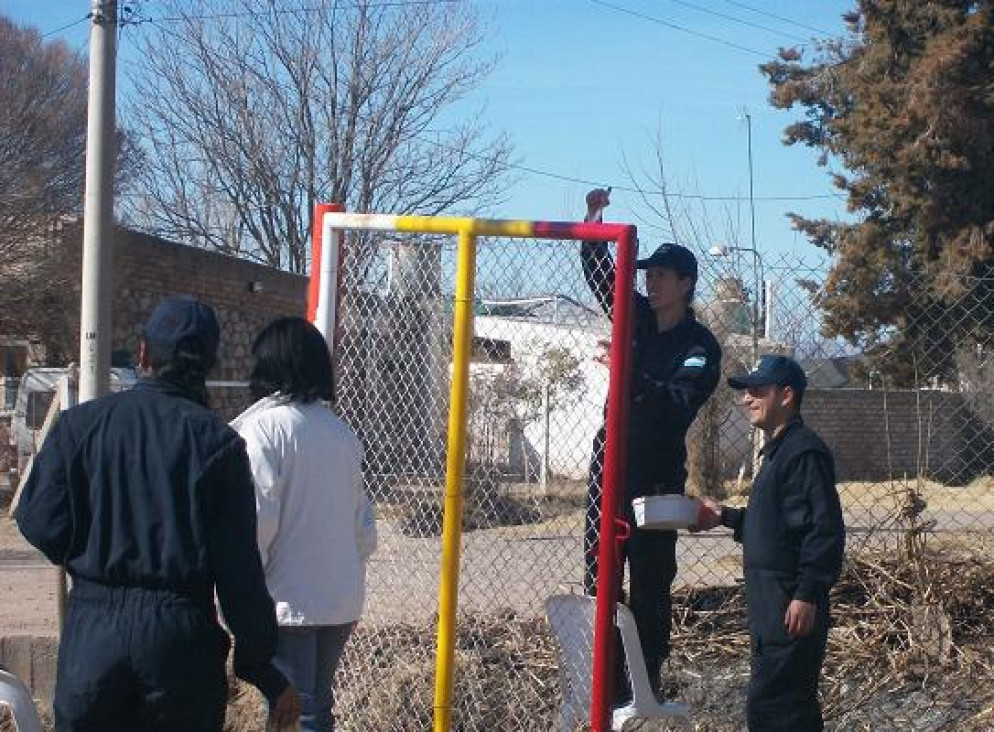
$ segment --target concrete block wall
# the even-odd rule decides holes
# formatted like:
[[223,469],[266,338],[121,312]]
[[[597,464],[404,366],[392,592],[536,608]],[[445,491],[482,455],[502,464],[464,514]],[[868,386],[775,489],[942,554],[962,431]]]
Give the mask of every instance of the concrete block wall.
[[879,390],[835,389],[807,391],[802,411],[807,424],[819,433],[834,451],[838,480],[843,481],[884,481],[892,477],[896,480],[915,477],[920,473],[934,480],[952,485],[965,485],[979,476],[994,472],[994,432],[975,416],[959,393],[925,390],[885,391]]
[[58,638],[49,636],[13,635],[0,638],[0,668],[12,673],[30,690],[40,709],[50,709],[56,678],[58,647]]

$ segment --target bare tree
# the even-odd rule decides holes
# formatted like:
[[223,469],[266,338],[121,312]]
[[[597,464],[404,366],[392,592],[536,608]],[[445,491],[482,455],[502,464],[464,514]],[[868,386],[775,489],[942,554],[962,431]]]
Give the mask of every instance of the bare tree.
[[[82,211],[87,117],[87,61],[62,41],[45,41],[36,30],[18,26],[0,15],[0,284],[0,333],[7,335],[65,330],[66,299],[71,295],[71,273],[79,270],[65,265],[66,252],[56,242],[57,218]],[[118,134],[118,184],[123,184],[133,166],[135,152],[124,132]]]
[[748,440],[748,434],[735,435],[735,397],[724,377],[753,362],[749,347],[741,337],[742,326],[749,332],[759,324],[751,322],[740,323],[741,315],[749,312],[743,276],[738,258],[723,260],[709,256],[709,250],[718,243],[737,248],[740,239],[736,211],[727,204],[717,204],[702,197],[687,197],[674,191],[664,155],[665,146],[661,126],[646,138],[650,154],[635,160],[623,152],[622,165],[633,189],[637,192],[639,207],[635,214],[641,230],[649,232],[647,252],[656,247],[652,240],[677,242],[695,251],[700,268],[696,297],[703,305],[695,308],[697,315],[713,332],[723,348],[722,376],[714,394],[703,406],[693,424],[687,441],[689,482],[697,493],[719,499],[726,497],[725,477],[731,470],[723,453],[722,441]]
[[63,42],[45,43],[37,31],[20,27],[0,16],[0,282],[0,308],[4,313],[2,330],[9,332],[16,330],[22,315],[29,314],[43,292],[62,286],[38,265],[39,253],[33,245],[42,235],[48,222],[56,215],[78,210],[82,202],[83,162],[86,133],[86,64]]
[[483,31],[473,10],[463,3],[418,3],[375,0],[326,1],[302,10],[256,0],[221,0],[210,4],[211,18],[198,17],[174,2],[165,13],[176,15],[146,37],[131,108],[148,150],[141,197],[131,200],[128,218],[155,232],[298,272],[307,270],[311,219],[315,201],[342,202],[351,210],[436,214],[442,212],[470,213],[497,201],[502,193],[510,146],[502,136],[488,137],[479,118],[454,120],[445,111],[482,81],[493,62],[478,60]]

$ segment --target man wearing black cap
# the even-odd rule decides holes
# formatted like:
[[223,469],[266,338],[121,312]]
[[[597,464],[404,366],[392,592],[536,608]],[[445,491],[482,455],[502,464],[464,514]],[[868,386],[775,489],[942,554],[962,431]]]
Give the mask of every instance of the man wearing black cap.
[[751,677],[747,697],[747,725],[752,732],[809,732],[823,729],[817,689],[829,628],[829,591],[841,572],[844,552],[845,532],[831,452],[818,435],[804,425],[799,413],[807,381],[797,362],[784,356],[764,355],[753,372],[729,379],[730,386],[743,392],[743,403],[751,424],[766,434],[762,465],[757,475],[745,509],[731,508],[706,500],[697,529],[709,529],[720,524],[732,529],[736,540],[743,543],[746,598],[751,644]]
[[14,516],[23,535],[53,562],[66,568],[73,585],[60,645],[54,707],[57,729],[76,731],[160,730],[221,731],[227,694],[225,663],[229,642],[215,615],[215,592],[235,640],[235,673],[257,686],[270,702],[278,725],[293,724],[299,713],[299,698],[271,662],[277,639],[277,623],[257,549],[254,489],[244,441],[206,407],[206,376],[215,362],[220,330],[213,309],[190,299],[171,298],[159,303],[146,325],[138,357],[145,376],[132,391],[109,395],[63,412],[38,455]]
[[[699,410],[715,390],[719,379],[721,350],[712,333],[695,319],[691,304],[698,274],[696,258],[687,248],[669,242],[658,247],[649,258],[638,261],[638,268],[644,270],[646,295],[634,293],[632,365],[627,442],[627,467],[623,501],[631,532],[623,552],[629,564],[630,584],[629,603],[637,624],[650,681],[656,687],[662,660],[668,655],[671,620],[671,586],[676,574],[676,531],[644,531],[635,526],[631,500],[646,495],[684,493],[686,478],[686,435]],[[585,588],[589,595],[595,591],[597,568],[596,560],[605,436],[603,427],[595,437],[591,461],[585,534]],[[614,266],[605,242],[582,242],[581,257],[585,279],[605,312],[611,316],[614,299]],[[587,195],[587,221],[599,221],[608,202],[608,190],[596,189]]]

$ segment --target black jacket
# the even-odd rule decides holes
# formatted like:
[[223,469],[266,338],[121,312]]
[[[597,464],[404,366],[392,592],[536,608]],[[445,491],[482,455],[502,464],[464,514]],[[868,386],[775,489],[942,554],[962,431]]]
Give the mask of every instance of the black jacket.
[[[720,375],[721,349],[711,332],[696,320],[692,311],[670,331],[659,331],[654,313],[647,298],[638,292],[634,293],[632,371],[628,424],[627,494],[629,499],[648,494],[683,491],[686,478],[686,435],[698,412],[717,387]],[[609,318],[613,312],[615,267],[605,242],[582,242],[581,259],[586,281]]]
[[235,638],[235,672],[274,700],[288,683],[270,662],[276,646],[277,628],[273,602],[267,591],[257,543],[254,487],[244,444],[238,434],[185,391],[163,381],[141,381],[134,390],[106,396],[63,412],[39,452],[14,516],[24,537],[76,580],[108,586],[168,590],[212,608],[215,590],[227,623]]
[[815,603],[823,599],[840,575],[844,555],[845,527],[835,480],[834,462],[830,451],[823,441],[798,418],[763,448],[763,463],[752,488],[746,509],[724,509],[722,523],[735,531],[735,538],[743,543],[745,573],[760,571],[774,572],[791,580],[794,598]]

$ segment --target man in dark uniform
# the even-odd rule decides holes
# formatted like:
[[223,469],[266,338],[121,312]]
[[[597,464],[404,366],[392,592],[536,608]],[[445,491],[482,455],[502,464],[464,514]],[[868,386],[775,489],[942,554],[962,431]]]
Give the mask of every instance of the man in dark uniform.
[[816,732],[823,728],[817,691],[829,627],[829,591],[840,575],[844,554],[845,532],[831,452],[818,435],[804,425],[799,413],[807,381],[798,363],[784,356],[764,355],[754,372],[728,380],[733,388],[743,390],[743,401],[750,423],[766,433],[762,464],[750,493],[747,509],[736,509],[706,501],[697,529],[709,529],[721,524],[734,530],[735,539],[743,543],[746,599],[751,643],[751,675],[747,698],[747,725],[752,732]]
[[[712,333],[695,319],[691,304],[698,274],[696,258],[687,248],[669,242],[658,247],[649,258],[638,260],[637,267],[645,272],[646,295],[634,294],[632,367],[627,440],[627,466],[623,503],[632,534],[622,551],[629,564],[630,583],[628,603],[635,617],[651,683],[656,687],[663,658],[668,657],[671,622],[671,586],[676,574],[676,531],[639,530],[635,525],[631,501],[637,497],[660,494],[683,494],[686,480],[686,434],[701,407],[712,394],[719,381],[721,350]],[[601,482],[604,461],[605,433],[603,426],[595,437],[590,472],[585,533],[585,591],[594,594],[597,571],[597,538],[599,533]],[[583,271],[588,284],[604,311],[611,317],[614,299],[614,265],[605,242],[582,242],[581,251]],[[587,195],[587,221],[600,221],[603,208],[609,203],[607,190],[597,189]]]
[[54,707],[57,729],[75,731],[221,731],[227,694],[225,663],[230,641],[215,617],[215,592],[235,641],[234,672],[258,687],[270,702],[277,725],[293,724],[300,712],[297,695],[271,663],[277,640],[277,624],[257,548],[254,488],[243,440],[206,407],[206,375],[214,364],[220,330],[212,308],[191,300],[174,298],[161,301],[146,325],[139,358],[145,376],[132,391],[109,395],[63,412],[38,455],[14,516],[23,535],[54,563],[65,567],[73,583],[60,645]]

